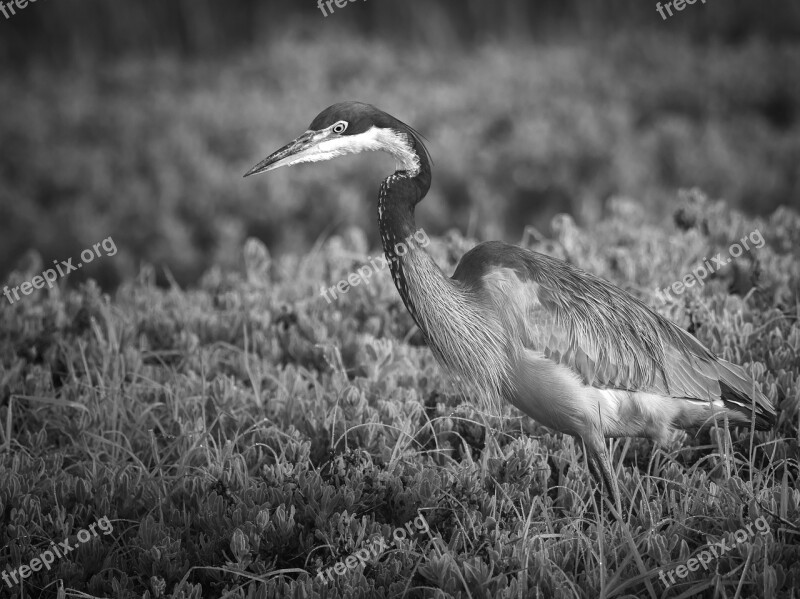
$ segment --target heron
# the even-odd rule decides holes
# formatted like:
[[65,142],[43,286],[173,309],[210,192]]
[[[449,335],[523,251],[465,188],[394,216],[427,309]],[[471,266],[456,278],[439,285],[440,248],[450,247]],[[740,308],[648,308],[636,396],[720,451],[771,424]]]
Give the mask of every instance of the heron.
[[729,427],[748,426],[762,431],[772,428],[776,419],[775,407],[742,367],[717,357],[696,338],[618,286],[553,257],[499,241],[482,242],[464,254],[451,277],[446,275],[422,246],[408,242],[416,233],[415,207],[426,195],[432,182],[431,158],[420,134],[414,128],[370,104],[350,101],[331,105],[314,118],[307,130],[251,168],[245,177],[291,165],[329,160],[337,157],[369,151],[384,151],[396,159],[396,170],[380,184],[377,210],[381,241],[397,291],[438,362],[464,390],[479,394],[489,407],[508,402],[539,423],[582,442],[588,467],[598,486],[620,512],[620,492],[606,444],[606,438],[648,438],[662,445],[677,431],[697,432],[721,423]]

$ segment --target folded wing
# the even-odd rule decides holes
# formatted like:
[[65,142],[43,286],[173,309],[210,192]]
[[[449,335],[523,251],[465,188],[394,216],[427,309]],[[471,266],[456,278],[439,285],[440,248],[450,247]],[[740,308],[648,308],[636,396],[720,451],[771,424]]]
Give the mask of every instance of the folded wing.
[[469,285],[481,280],[484,292],[489,294],[498,307],[514,305],[515,309],[505,310],[505,320],[519,319],[519,315],[527,313],[529,321],[525,323],[511,323],[519,332],[524,346],[570,368],[587,384],[598,388],[628,390],[673,397],[708,401],[723,400],[727,407],[749,415],[755,411],[757,428],[769,428],[775,419],[774,407],[741,367],[717,358],[692,336],[620,288],[562,261],[518,247],[496,242],[488,242],[475,247],[463,257],[453,277]]

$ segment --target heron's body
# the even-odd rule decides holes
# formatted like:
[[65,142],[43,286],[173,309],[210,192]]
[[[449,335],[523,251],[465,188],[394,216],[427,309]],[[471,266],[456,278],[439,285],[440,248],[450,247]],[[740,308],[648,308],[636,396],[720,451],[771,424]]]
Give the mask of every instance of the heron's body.
[[416,131],[370,105],[351,102],[331,106],[318,116],[305,134],[255,166],[248,175],[299,162],[315,161],[366,150],[385,150],[397,158],[398,170],[381,184],[378,206],[380,234],[397,289],[440,363],[463,384],[490,404],[506,400],[543,425],[583,440],[592,474],[606,485],[618,505],[619,497],[603,439],[610,437],[647,437],[661,442],[674,430],[699,430],[721,420],[731,425],[753,424],[758,429],[770,428],[776,415],[773,406],[742,368],[713,356],[700,342],[626,292],[563,261],[502,242],[484,242],[466,253],[449,279],[422,248],[411,245],[405,254],[397,250],[416,230],[414,207],[427,193],[431,180],[429,156]]

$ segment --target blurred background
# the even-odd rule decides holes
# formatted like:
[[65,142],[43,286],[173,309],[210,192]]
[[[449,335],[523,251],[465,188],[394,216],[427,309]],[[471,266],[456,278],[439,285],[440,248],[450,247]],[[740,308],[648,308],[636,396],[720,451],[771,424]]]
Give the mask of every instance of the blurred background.
[[259,237],[273,253],[308,252],[319,240],[358,225],[377,248],[376,197],[379,182],[392,171],[393,160],[382,156],[358,156],[242,180],[244,171],[304,130],[318,112],[332,103],[351,98],[372,103],[414,126],[428,138],[435,165],[433,189],[418,210],[418,223],[434,236],[453,228],[476,238],[518,242],[528,224],[548,235],[552,216],[565,211],[586,227],[602,217],[609,200],[624,195],[646,206],[655,220],[669,218],[681,188],[697,187],[750,214],[767,214],[781,204],[800,207],[800,4],[783,0],[699,0],[664,21],[651,0],[405,0],[355,0],[324,15],[313,0],[145,0],[127,3],[104,0],[39,0],[0,20],[0,148],[0,279],[25,262],[65,260],[111,235],[119,251],[69,276],[69,285],[91,276],[109,291],[146,263],[156,265],[160,280],[190,285],[211,265],[238,265],[245,238]]

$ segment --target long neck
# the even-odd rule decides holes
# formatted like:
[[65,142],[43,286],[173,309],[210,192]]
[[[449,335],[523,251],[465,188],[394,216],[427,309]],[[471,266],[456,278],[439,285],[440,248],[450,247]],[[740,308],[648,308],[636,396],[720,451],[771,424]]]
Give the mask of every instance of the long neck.
[[[378,206],[379,230],[385,255],[389,261],[390,270],[396,287],[407,309],[427,338],[428,332],[420,319],[420,315],[416,305],[420,299],[412,298],[409,285],[413,286],[418,282],[412,279],[418,269],[411,267],[413,263],[423,267],[425,278],[445,279],[445,275],[427,254],[423,248],[422,242],[428,239],[422,230],[416,227],[414,215],[414,206],[421,200],[424,193],[410,175],[404,171],[398,171],[381,183]],[[411,272],[412,280],[407,279]]]
[[445,276],[424,248],[429,238],[422,229],[417,228],[414,217],[414,207],[424,196],[430,184],[430,174],[423,171],[414,176],[406,171],[397,171],[382,183],[378,202],[379,229],[385,254],[388,260],[395,285],[406,307],[425,336],[438,361],[454,375],[465,391],[479,391],[489,409],[496,410],[501,397],[507,392],[506,384],[510,372],[506,342],[499,323],[491,319],[489,312],[474,292]]

